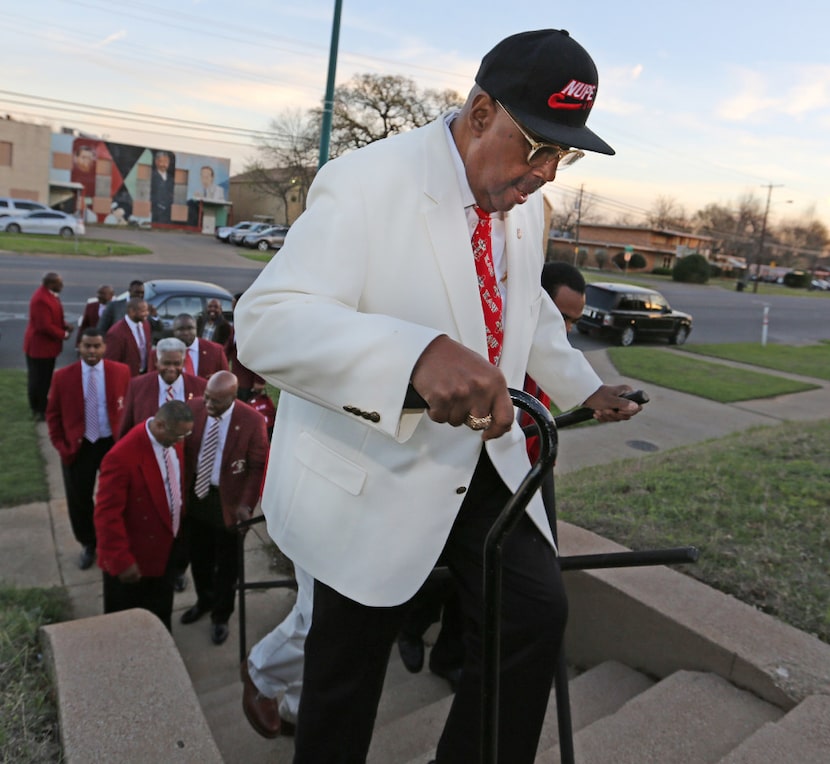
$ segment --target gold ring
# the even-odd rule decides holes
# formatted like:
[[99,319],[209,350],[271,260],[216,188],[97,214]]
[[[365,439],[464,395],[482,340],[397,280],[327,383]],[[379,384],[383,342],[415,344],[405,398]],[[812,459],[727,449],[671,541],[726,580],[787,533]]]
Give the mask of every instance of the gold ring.
[[493,418],[491,414],[489,414],[484,417],[476,417],[471,414],[468,414],[464,422],[465,425],[474,430],[486,430],[492,423]]

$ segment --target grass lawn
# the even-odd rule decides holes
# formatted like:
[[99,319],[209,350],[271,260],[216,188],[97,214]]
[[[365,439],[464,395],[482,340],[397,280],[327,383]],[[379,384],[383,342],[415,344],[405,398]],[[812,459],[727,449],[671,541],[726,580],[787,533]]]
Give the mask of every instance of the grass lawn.
[[250,250],[238,249],[238,254],[247,259],[258,262],[267,263],[273,258],[277,251],[275,250],[270,250],[266,252],[261,252],[258,250]]
[[609,357],[617,370],[621,375],[677,390],[724,403],[770,397],[813,389],[817,386],[769,374],[736,368],[713,362],[704,361],[678,354],[661,347],[635,346],[626,348],[616,347],[608,349]]
[[793,423],[759,429],[660,454],[618,463],[613,470],[600,466],[566,474],[556,479],[559,517],[631,548],[643,549],[692,544],[702,551],[698,564],[684,567],[685,572],[830,643],[830,527],[827,504],[830,475],[830,420],[808,424]]
[[826,380],[830,380],[830,341],[824,341],[817,344],[802,346],[791,346],[768,344],[765,348],[758,343],[684,345],[682,349],[686,352],[725,359],[780,371]]
[[66,239],[52,235],[13,234],[0,231],[0,250],[29,254],[81,255],[90,257],[121,256],[144,254],[151,254],[152,250],[145,247],[113,241],[94,239],[82,237]]
[[50,678],[42,661],[37,635],[40,625],[62,621],[70,617],[70,607],[65,589],[16,589],[0,586],[0,759],[4,762],[59,762],[63,758],[57,732],[57,710],[52,694]]
[[49,499],[44,470],[44,461],[39,448],[34,422],[30,418],[27,401],[26,372],[19,370],[0,370],[0,457],[3,467],[0,471],[0,508]]

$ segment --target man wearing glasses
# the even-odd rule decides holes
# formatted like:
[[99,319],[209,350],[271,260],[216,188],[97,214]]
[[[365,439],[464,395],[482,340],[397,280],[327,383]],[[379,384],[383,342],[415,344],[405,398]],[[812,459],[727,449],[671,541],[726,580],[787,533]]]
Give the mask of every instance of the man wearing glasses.
[[[586,150],[609,154],[614,151],[584,125],[597,92],[597,71],[588,53],[562,30],[541,30],[507,37],[485,56],[464,107],[424,127],[370,145],[323,166],[311,188],[306,212],[297,220],[282,250],[241,298],[235,313],[239,359],[282,390],[262,504],[271,532],[283,552],[316,580],[296,735],[295,764],[365,760],[388,658],[409,602],[441,555],[457,581],[466,628],[467,657],[450,714],[437,746],[438,764],[479,761],[482,617],[482,547],[492,523],[530,466],[508,391],[530,374],[563,410],[583,403],[608,419],[630,419],[640,408],[618,396],[629,388],[604,386],[581,354],[568,344],[563,318],[539,284],[546,238],[540,188]],[[499,761],[528,764],[534,760],[567,611],[549,526],[537,495],[504,546]]]
[[175,564],[174,546],[179,540],[183,512],[184,480],[183,441],[193,432],[193,413],[184,402],[175,400],[163,404],[153,417],[138,424],[119,440],[103,459],[100,470],[94,515],[97,544],[98,563],[103,571],[104,613],[110,613],[137,607],[155,613],[170,631],[174,592]]

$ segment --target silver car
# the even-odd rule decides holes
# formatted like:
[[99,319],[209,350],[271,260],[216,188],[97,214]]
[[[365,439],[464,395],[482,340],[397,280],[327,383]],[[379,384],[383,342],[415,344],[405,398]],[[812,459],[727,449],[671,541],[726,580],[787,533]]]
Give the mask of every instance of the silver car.
[[68,238],[85,232],[83,223],[72,215],[54,210],[38,210],[22,216],[10,216],[0,219],[3,230],[9,233],[44,234],[60,235],[61,237]]
[[248,234],[243,238],[241,243],[246,247],[255,248],[260,251],[264,252],[270,249],[280,249],[283,245],[289,227],[282,225],[273,225],[262,231]]

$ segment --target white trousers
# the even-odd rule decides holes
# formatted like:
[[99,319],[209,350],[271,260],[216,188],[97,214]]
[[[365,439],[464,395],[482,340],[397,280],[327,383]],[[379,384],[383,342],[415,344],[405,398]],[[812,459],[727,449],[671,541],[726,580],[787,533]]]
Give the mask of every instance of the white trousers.
[[295,578],[298,585],[297,598],[293,608],[282,622],[251,649],[248,659],[249,674],[254,684],[262,695],[272,698],[282,695],[279,707],[280,716],[289,722],[296,723],[302,687],[304,662],[304,644],[311,624],[314,580],[307,572],[295,565]]

